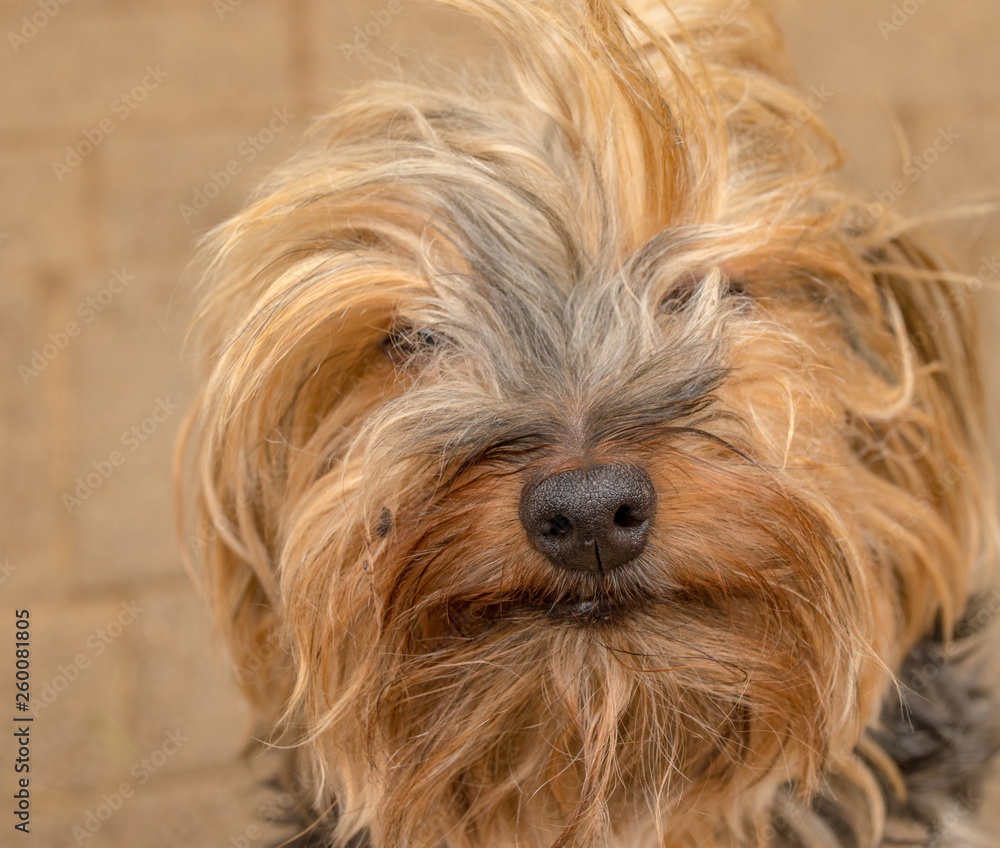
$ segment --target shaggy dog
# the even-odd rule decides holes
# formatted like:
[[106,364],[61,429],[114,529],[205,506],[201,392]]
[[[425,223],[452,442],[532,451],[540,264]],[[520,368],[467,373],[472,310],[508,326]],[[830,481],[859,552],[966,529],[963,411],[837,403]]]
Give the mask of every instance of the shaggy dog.
[[485,98],[451,88],[387,82],[362,89],[316,127],[314,144],[271,177],[243,211],[211,235],[201,327],[209,366],[188,435],[188,502],[203,543],[198,553],[244,689],[258,710],[268,742],[288,749],[290,773],[312,822],[303,841],[326,846],[453,848],[600,846],[684,848],[797,848],[989,845],[972,814],[995,737],[969,644],[991,615],[993,503],[985,474],[980,390],[968,286],[925,244],[837,182],[838,150],[795,85],[770,15],[752,0],[451,0],[494,31],[504,50],[504,76]]

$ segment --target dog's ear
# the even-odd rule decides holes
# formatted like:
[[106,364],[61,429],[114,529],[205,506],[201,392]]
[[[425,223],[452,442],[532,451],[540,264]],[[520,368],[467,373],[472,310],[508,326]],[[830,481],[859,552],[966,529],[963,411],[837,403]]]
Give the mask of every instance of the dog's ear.
[[212,431],[212,398],[203,394],[190,412],[179,443],[175,465],[175,480],[180,502],[178,510],[184,557],[198,584],[205,588],[214,612],[214,618],[226,642],[237,681],[262,718],[274,719],[283,707],[275,693],[288,687],[280,678],[287,673],[287,648],[282,643],[277,602],[277,578],[257,497],[250,494],[256,488],[247,477],[244,460],[254,452],[232,442],[226,447]]
[[896,236],[870,253],[870,261],[874,280],[888,302],[897,306],[914,359],[914,365],[927,371],[946,411],[955,417],[955,422],[972,447],[978,447],[984,425],[979,413],[983,407],[982,387],[979,375],[978,331],[974,307],[974,296],[978,288],[976,279],[965,277],[950,270],[949,264],[927,239],[910,232]]
[[[360,258],[357,252],[329,249],[319,262],[315,253],[276,271],[267,254],[268,244],[249,239],[220,250],[207,278],[218,295],[208,302],[202,328],[210,369],[187,423],[178,456],[178,489],[184,501],[183,536],[227,641],[240,683],[257,707],[272,718],[283,710],[292,686],[291,634],[287,631],[284,549],[302,501],[335,471],[358,428],[357,421],[392,385],[392,366],[382,347],[392,323],[393,306],[408,278],[402,262],[391,272],[372,250]],[[245,273],[242,264],[257,249],[262,256],[252,273]],[[220,325],[238,315],[241,323],[224,335]]]
[[[872,278],[884,302],[883,323],[894,334],[896,352],[885,368],[897,381],[897,390],[884,415],[869,416],[862,424],[866,434],[860,441],[859,456],[875,471],[915,495],[920,514],[901,517],[902,534],[908,538],[927,534],[928,523],[940,519],[950,542],[938,551],[936,566],[944,582],[963,588],[951,607],[944,602],[939,626],[951,633],[968,592],[982,591],[992,579],[990,572],[996,541],[991,479],[983,458],[987,456],[983,395],[979,373],[978,338],[974,299],[976,280],[956,273],[928,239],[909,233],[894,236],[865,254]],[[899,546],[901,539],[888,541]]]

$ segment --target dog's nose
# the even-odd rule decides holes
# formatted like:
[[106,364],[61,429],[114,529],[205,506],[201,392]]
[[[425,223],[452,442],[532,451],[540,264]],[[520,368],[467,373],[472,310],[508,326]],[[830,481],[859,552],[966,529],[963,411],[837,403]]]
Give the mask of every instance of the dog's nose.
[[534,546],[553,563],[568,570],[606,573],[635,559],[644,550],[656,504],[656,493],[648,474],[635,466],[605,464],[588,469],[561,472],[529,484],[522,493],[519,512],[522,525]]

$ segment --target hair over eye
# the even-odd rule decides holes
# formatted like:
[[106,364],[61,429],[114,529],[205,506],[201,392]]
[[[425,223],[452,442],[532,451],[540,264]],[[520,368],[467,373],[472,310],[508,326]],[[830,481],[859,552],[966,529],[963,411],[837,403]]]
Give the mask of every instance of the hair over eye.
[[432,330],[425,328],[416,328],[406,325],[394,328],[382,340],[381,346],[384,353],[390,360],[397,364],[404,364],[419,355],[429,353],[440,346],[442,339],[441,335]]
[[[661,302],[661,312],[675,313],[685,309],[708,283],[709,276],[690,274],[677,281]],[[722,291],[724,297],[749,297],[751,293],[747,282],[739,278],[722,280]]]

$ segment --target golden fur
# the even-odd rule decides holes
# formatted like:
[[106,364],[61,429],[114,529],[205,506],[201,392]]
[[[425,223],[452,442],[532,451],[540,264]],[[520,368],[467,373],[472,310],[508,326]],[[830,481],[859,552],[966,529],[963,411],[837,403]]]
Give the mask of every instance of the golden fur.
[[[982,421],[969,296],[959,278],[888,216],[877,219],[835,180],[839,151],[796,89],[771,18],[755,1],[697,0],[670,2],[452,0],[492,29],[505,47],[509,74],[485,103],[464,92],[395,82],[367,86],[316,127],[314,145],[268,179],[246,209],[211,235],[201,326],[209,367],[186,441],[193,471],[186,487],[206,578],[243,684],[275,743],[290,746],[323,842],[341,847],[362,833],[372,846],[648,846],[713,848],[930,845],[934,826],[899,815],[906,777],[872,736],[905,658],[931,630],[952,633],[973,591],[989,585],[994,510],[982,473]],[[559,574],[530,545],[518,523],[517,500],[526,483],[557,471],[605,462],[644,466],[660,496],[648,547],[636,561],[608,575]],[[941,845],[968,848],[978,839],[972,819],[946,831]],[[581,600],[601,597],[623,614],[581,619]],[[818,813],[823,799],[838,809],[851,842]]]

